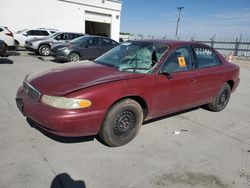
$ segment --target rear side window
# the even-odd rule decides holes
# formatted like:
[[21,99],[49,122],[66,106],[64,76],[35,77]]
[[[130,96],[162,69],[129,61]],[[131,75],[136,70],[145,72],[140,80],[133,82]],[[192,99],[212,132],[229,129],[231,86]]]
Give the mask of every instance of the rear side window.
[[50,34],[46,31],[42,30],[40,30],[39,35],[42,36],[48,36]]
[[200,68],[209,67],[214,66],[222,64],[221,63],[217,56],[216,55],[210,48],[202,47],[195,47],[193,48],[197,59],[197,67]]

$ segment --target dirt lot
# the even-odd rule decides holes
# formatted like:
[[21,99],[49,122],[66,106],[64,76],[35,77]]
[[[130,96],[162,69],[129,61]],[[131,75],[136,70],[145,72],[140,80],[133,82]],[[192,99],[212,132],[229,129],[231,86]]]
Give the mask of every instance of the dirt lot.
[[[160,188],[164,187],[171,188],[250,188],[250,102],[249,98],[250,90],[250,62],[238,62],[241,68],[241,81],[238,90],[232,94],[229,104],[224,111],[217,113],[211,112],[201,108],[194,109],[181,113],[162,118],[146,123],[142,128],[138,136],[130,143],[124,146],[116,148],[111,148],[103,145],[94,137],[72,139],[72,138],[65,139],[46,135],[31,127],[18,110],[15,103],[15,93],[27,73],[39,71],[50,67],[61,66],[50,58],[40,58],[31,53],[23,51],[15,51],[6,58],[0,58],[0,152],[0,188],[55,188],[59,187],[90,188]],[[174,134],[176,130],[179,134]]]

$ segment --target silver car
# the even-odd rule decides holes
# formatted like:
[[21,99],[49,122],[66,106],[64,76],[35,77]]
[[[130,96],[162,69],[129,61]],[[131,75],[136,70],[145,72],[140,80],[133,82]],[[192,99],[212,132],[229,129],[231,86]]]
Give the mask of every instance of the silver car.
[[41,38],[36,38],[28,40],[25,41],[25,48],[29,50],[33,51],[42,56],[48,56],[50,53],[50,49],[52,45],[57,44],[63,43],[79,37],[82,36],[84,36],[85,35],[80,33],[64,32],[58,32],[53,34],[52,34],[47,37]]
[[50,55],[54,57],[58,61],[70,61],[68,62],[75,61],[84,60],[89,59],[87,60],[92,60],[98,57],[104,53],[105,53],[114,47],[118,45],[119,45],[119,43],[111,39],[105,37],[97,36],[90,36],[86,36],[80,37],[69,42],[56,45],[53,45],[51,48]]

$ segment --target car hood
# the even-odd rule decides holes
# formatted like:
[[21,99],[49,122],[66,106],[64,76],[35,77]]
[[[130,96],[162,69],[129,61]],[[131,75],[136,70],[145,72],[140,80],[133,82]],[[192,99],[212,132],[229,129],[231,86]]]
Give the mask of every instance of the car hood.
[[51,48],[51,50],[56,50],[60,48],[67,47],[71,46],[69,45],[71,44],[67,42],[63,42],[59,44],[53,44]]
[[72,63],[69,65],[63,65],[57,68],[50,69],[50,70],[35,74],[26,77],[26,80],[35,88],[41,93],[56,96],[63,96],[75,91],[89,87],[105,83],[110,82],[132,78],[143,77],[143,75],[131,73],[124,72],[120,72],[114,68],[109,67],[92,62],[88,61],[76,63]]

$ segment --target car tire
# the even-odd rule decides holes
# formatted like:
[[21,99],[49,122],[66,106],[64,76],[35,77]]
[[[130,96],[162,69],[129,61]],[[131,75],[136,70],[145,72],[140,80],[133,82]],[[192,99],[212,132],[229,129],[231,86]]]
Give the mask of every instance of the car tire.
[[138,133],[141,127],[143,120],[143,111],[140,105],[135,101],[131,99],[125,99],[113,105],[106,116],[105,120],[100,130],[99,135],[100,139],[106,144],[113,147],[117,146],[121,146],[133,140]]
[[80,60],[80,57],[78,53],[74,52],[70,53],[68,56],[68,60],[69,62],[78,61]]
[[208,108],[213,111],[218,112],[224,109],[227,105],[229,101],[231,93],[231,88],[228,83],[225,83],[219,91],[218,93],[212,101],[212,102],[208,104]]
[[38,50],[39,54],[39,55],[44,56],[49,56],[50,52],[50,46],[48,45],[41,45]]

